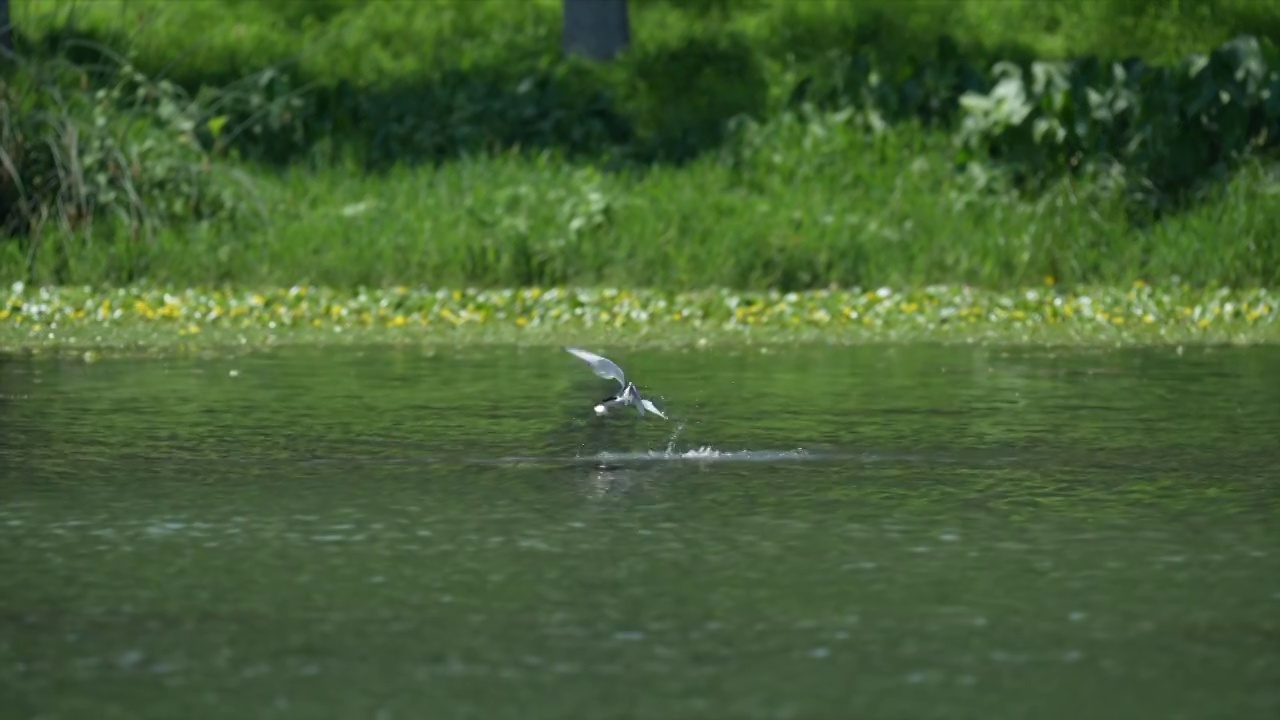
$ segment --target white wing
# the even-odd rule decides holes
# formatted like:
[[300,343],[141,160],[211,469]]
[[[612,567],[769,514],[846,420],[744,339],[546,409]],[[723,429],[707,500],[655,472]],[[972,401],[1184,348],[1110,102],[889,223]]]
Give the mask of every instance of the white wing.
[[622,388],[626,387],[625,375],[620,367],[608,359],[585,350],[565,346],[565,350],[587,363],[595,374],[603,378],[617,380]]
[[640,402],[646,411],[656,414],[664,419],[668,419],[666,415],[659,410],[650,400],[642,398]]

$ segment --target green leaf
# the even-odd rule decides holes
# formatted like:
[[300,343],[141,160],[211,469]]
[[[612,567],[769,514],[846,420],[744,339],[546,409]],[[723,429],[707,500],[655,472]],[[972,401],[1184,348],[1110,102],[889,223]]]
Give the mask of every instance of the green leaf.
[[228,121],[229,119],[227,115],[221,115],[210,118],[207,122],[207,127],[216,140],[220,135],[222,130]]

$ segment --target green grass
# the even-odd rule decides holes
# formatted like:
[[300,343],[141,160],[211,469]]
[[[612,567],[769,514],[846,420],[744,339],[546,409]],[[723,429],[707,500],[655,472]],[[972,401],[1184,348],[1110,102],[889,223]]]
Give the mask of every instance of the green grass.
[[[1098,169],[1027,192],[999,163],[971,163],[960,171],[952,128],[900,117],[881,129],[833,89],[839,64],[864,49],[895,62],[937,57],[939,39],[950,38],[964,58],[981,66],[1000,58],[1141,57],[1159,63],[1206,50],[1242,32],[1276,35],[1280,11],[1246,0],[1203,2],[869,2],[635,1],[633,14],[635,49],[615,67],[591,68],[556,60],[560,0],[509,2],[90,2],[14,1],[12,10],[22,49],[35,58],[74,36],[119,49],[144,73],[172,78],[194,97],[203,87],[235,85],[224,101],[249,120],[233,129],[240,139],[210,158],[216,167],[243,170],[253,182],[239,201],[253,212],[137,227],[108,218],[72,230],[51,224],[30,240],[0,241],[0,279],[38,284],[107,284],[377,287],[407,285],[504,287],[613,285],[671,290],[714,287],[789,290],[964,283],[1005,289],[1044,282],[1125,286],[1136,279],[1238,287],[1280,286],[1280,167],[1271,153],[1219,169],[1183,203],[1153,212],[1132,202],[1132,184]],[[258,93],[252,74],[277,64],[291,75]],[[787,103],[807,77],[818,109],[792,111]],[[697,91],[679,90],[689,68],[711,68]],[[98,58],[88,45],[59,50],[82,62]],[[438,98],[458,117],[430,115]],[[735,125],[738,111],[758,120]],[[749,79],[726,86],[728,74]]]
[[[433,171],[404,167],[385,174],[292,170],[279,176],[257,175],[268,220],[246,229],[217,223],[162,229],[153,241],[70,244],[63,253],[43,252],[30,277],[34,282],[95,283],[106,277],[129,282],[126,272],[156,283],[178,285],[311,283],[343,287],[412,284],[501,287],[608,284],[672,289],[722,286],[789,290],[836,285],[919,285],[952,281],[998,287],[1041,282],[1047,275],[1064,284],[1171,279],[1204,285],[1275,286],[1280,225],[1280,176],[1275,165],[1252,164],[1196,207],[1145,229],[1130,227],[1125,202],[1091,182],[1063,182],[1036,200],[1020,199],[998,175],[956,174],[943,137],[904,130],[887,139],[871,140],[847,124],[780,123],[732,158],[705,158],[681,168],[659,167],[644,173],[612,174],[547,158],[515,156],[456,161]],[[0,247],[0,277],[18,279],[27,261],[12,242]]]

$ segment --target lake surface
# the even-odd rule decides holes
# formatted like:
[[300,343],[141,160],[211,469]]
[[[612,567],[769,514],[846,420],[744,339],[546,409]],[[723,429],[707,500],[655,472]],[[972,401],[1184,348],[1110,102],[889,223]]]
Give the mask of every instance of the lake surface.
[[1280,707],[1280,348],[1082,351],[908,346],[608,352],[671,417],[667,422],[626,410],[596,419],[590,408],[612,388],[558,348],[287,350],[252,355],[96,362],[0,357],[0,715],[6,718],[817,718],[1278,718]]

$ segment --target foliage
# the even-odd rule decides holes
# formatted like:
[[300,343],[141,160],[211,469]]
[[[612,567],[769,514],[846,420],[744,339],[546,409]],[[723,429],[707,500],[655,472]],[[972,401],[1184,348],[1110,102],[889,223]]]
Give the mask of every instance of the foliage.
[[924,339],[937,341],[1088,344],[1274,341],[1280,330],[1280,297],[1268,290],[1198,290],[1184,286],[1153,287],[1139,281],[1126,286],[1067,289],[1050,284],[997,293],[958,286],[829,290],[784,293],[777,291],[746,292],[721,289],[674,292],[638,288],[578,287],[479,289],[404,286],[355,291],[305,285],[264,289],[234,288],[203,289],[139,286],[102,290],[71,287],[29,288],[17,283],[0,299],[0,348],[84,349],[116,344],[159,346],[176,343],[211,346],[253,343],[386,341],[420,343],[502,340],[526,343],[580,341],[585,337],[624,342],[844,342]]
[[[20,48],[30,59],[6,85],[6,144],[19,180],[0,188],[16,243],[0,243],[0,276],[38,281],[312,281],[341,285],[431,281],[496,285],[592,283],[803,289],[838,284],[961,282],[1006,285],[1052,276],[1066,283],[1177,276],[1199,284],[1280,282],[1273,150],[1279,130],[1276,53],[1269,41],[1241,35],[1203,56],[1193,54],[1232,29],[1274,27],[1276,14],[1231,0],[1197,4],[1121,1],[1071,5],[1025,2],[920,4],[653,0],[635,4],[637,46],[618,63],[602,66],[558,55],[558,2],[454,2],[413,13],[396,4],[331,0],[276,4],[248,2],[167,3],[93,4],[71,12],[20,12]],[[63,152],[72,125],[102,148],[84,159]],[[241,230],[250,195],[270,211],[270,222],[248,234]],[[1113,59],[1126,41],[1171,65]],[[229,181],[240,170],[257,178],[251,194]],[[210,30],[196,43],[186,31],[195,23]],[[128,37],[111,29],[137,14]],[[126,60],[84,37],[125,49]],[[86,161],[98,186],[80,183]],[[1063,49],[1062,37],[1095,38]],[[1067,49],[1093,53],[1067,60]]]
[[[1116,0],[1078,5],[1033,2],[917,4],[812,0],[800,4],[729,0],[650,0],[633,6],[637,45],[617,68],[599,68],[559,57],[559,0],[535,0],[515,6],[500,2],[441,2],[412,12],[396,4],[321,0],[286,3],[249,2],[96,4],[64,11],[29,0],[33,8],[21,19],[35,27],[30,52],[60,52],[60,39],[86,36],[129,49],[135,65],[173,79],[191,93],[218,87],[230,126],[244,130],[229,135],[225,144],[242,157],[282,164],[301,159],[328,164],[356,156],[367,168],[384,169],[396,163],[437,162],[504,149],[553,150],[568,157],[682,161],[718,147],[735,116],[768,117],[808,102],[828,111],[856,107],[886,124],[915,119],[952,128],[960,118],[963,94],[985,94],[1002,79],[991,71],[999,61],[1054,61],[1070,51],[1109,66],[1112,56],[1134,50],[1165,63],[1229,39],[1231,33],[1280,27],[1280,15],[1239,0],[1191,4],[1160,0]],[[185,29],[196,24],[211,31],[191,44]],[[124,36],[121,12],[138,21]],[[1085,83],[1111,82],[1102,76],[1083,78]]]
[[993,158],[1015,166],[1025,176],[1040,179],[1064,172],[1079,172],[1096,163],[1115,164],[1150,205],[1156,205],[1163,196],[1176,196],[1202,184],[1205,179],[1221,180],[1238,160],[1274,145],[1280,137],[1280,73],[1275,48],[1252,37],[1240,37],[1204,55],[1193,55],[1174,67],[1151,67],[1138,60],[1105,64],[1093,58],[1072,62],[1034,62],[1027,68],[1002,62],[993,69],[996,81],[988,93],[968,92],[960,98],[964,113],[958,139],[977,161]]
[[[737,126],[722,156],[705,156],[680,166],[657,166],[645,172],[614,172],[568,163],[549,152],[477,157],[430,169],[399,167],[373,175],[351,169],[254,171],[253,177],[271,221],[249,233],[223,226],[163,228],[138,252],[149,282],[178,285],[311,283],[344,288],[419,284],[492,287],[604,284],[682,289],[716,286],[790,291],[818,287],[963,283],[997,287],[1040,282],[1048,275],[1065,284],[1158,281],[1177,276],[1197,286],[1279,286],[1280,277],[1280,167],[1252,159],[1200,202],[1147,228],[1131,227],[1122,186],[1064,177],[1033,198],[1021,197],[1004,174],[976,164],[956,173],[949,136],[904,125],[879,135],[866,133],[857,114],[812,111]],[[78,262],[65,283],[128,282],[107,260],[111,246],[99,243],[77,247]],[[31,272],[0,245],[0,279],[43,283],[60,281],[52,269],[38,264]]]
[[92,238],[97,232],[112,240],[120,254],[121,276],[129,276],[140,243],[152,240],[156,229],[184,221],[232,218],[245,209],[244,188],[234,182],[235,174],[213,165],[195,134],[203,119],[200,107],[169,81],[151,81],[126,62],[113,70],[102,85],[89,88],[87,70],[62,61],[24,63],[0,89],[0,224],[4,233],[17,236],[28,268],[41,264],[63,274],[68,257],[66,245],[46,242],[52,236]]

